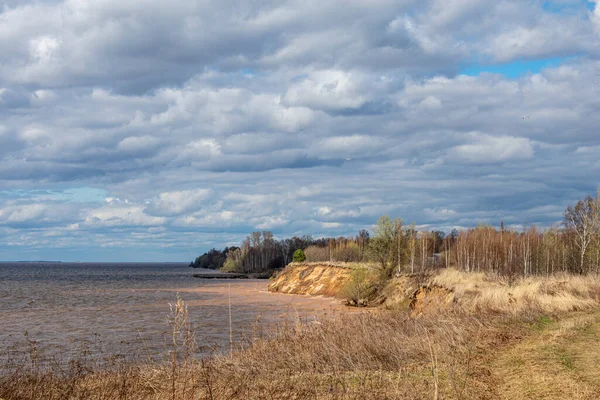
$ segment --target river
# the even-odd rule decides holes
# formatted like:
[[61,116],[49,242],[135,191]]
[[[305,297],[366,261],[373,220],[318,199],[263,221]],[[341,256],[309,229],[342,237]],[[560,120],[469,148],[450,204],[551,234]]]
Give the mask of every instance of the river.
[[229,310],[231,304],[231,326],[235,345],[240,347],[259,332],[272,330],[273,326],[293,323],[298,320],[306,322],[339,312],[344,306],[332,299],[292,295],[274,294],[267,292],[268,280],[208,280],[192,278],[193,273],[209,271],[194,270],[180,263],[0,263],[0,357],[10,357],[32,350],[46,359],[58,359],[62,362],[77,358],[84,354],[95,357],[158,358],[168,354],[171,328],[168,321],[170,305],[176,303],[178,294],[188,304],[189,320],[193,328],[200,355],[229,349]]

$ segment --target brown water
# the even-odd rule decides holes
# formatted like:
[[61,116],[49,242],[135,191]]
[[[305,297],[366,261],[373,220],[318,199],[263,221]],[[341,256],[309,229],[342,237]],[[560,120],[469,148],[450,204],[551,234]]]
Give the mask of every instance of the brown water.
[[344,307],[333,299],[267,293],[267,280],[206,280],[193,278],[192,274],[200,271],[189,268],[184,264],[102,264],[80,263],[0,263],[0,355],[6,357],[25,351],[32,346],[27,340],[34,340],[37,352],[47,357],[58,357],[64,361],[87,353],[92,355],[159,358],[167,353],[170,327],[168,322],[169,304],[176,303],[177,292],[188,305],[189,319],[193,326],[201,353],[229,349],[229,302],[231,306],[233,338],[238,345],[242,345],[259,330],[299,319],[307,321],[337,312]]

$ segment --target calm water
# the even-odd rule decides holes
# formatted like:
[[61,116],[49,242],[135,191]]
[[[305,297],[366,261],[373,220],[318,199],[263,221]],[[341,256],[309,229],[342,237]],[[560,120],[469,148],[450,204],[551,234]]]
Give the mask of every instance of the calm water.
[[202,352],[229,348],[229,298],[231,302],[234,338],[239,344],[256,332],[256,326],[268,326],[274,322],[298,318],[309,319],[338,311],[342,307],[333,300],[290,295],[273,294],[266,292],[267,280],[205,280],[193,278],[192,273],[200,271],[189,268],[186,264],[103,264],[81,263],[0,263],[0,351],[10,355],[27,349],[26,339],[35,340],[37,348],[42,355],[70,359],[85,351],[95,355],[120,355],[126,357],[152,356],[159,357],[167,352],[169,303],[175,303],[178,292],[188,305],[190,320],[195,329],[197,340]]

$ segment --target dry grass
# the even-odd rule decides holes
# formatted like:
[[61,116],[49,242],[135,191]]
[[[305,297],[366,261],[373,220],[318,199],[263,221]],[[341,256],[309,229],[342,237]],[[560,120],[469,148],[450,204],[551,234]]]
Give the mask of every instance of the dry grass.
[[596,400],[600,391],[600,372],[598,368],[598,359],[600,359],[600,314],[578,313],[566,319],[554,321],[547,319],[535,334],[519,343],[500,356],[494,363],[495,370],[504,378],[500,390],[503,399],[583,399]]
[[600,299],[600,277],[596,275],[557,275],[549,277],[537,277],[523,278],[509,285],[506,281],[496,278],[490,278],[481,273],[467,273],[451,269],[443,270],[431,279],[430,284],[442,287],[452,292],[454,301],[469,312],[496,312],[518,314],[532,309],[545,313],[557,313],[582,310],[590,310],[598,307]]
[[[434,373],[443,368],[444,382],[439,384],[444,392],[452,392],[449,376],[453,376],[459,387],[466,374],[463,363],[468,357],[465,352],[468,347],[466,328],[477,330],[481,328],[479,321],[463,324],[465,316],[446,315],[442,324],[437,317],[417,321],[408,317],[406,313],[391,313],[386,312],[347,315],[307,326],[299,325],[290,329],[284,329],[268,340],[259,340],[249,349],[230,358],[221,358],[216,360],[221,377],[232,376],[225,380],[230,391],[225,394],[225,398],[235,398],[232,393],[241,393],[252,398],[307,398],[421,398],[433,394],[436,383]],[[440,361],[433,370],[430,361],[431,350],[436,354]],[[432,339],[429,343],[423,339],[428,336]]]
[[363,262],[351,262],[329,261],[317,261],[315,262],[305,261],[303,262],[293,262],[289,264],[286,268],[322,266],[323,267],[335,267],[340,268],[351,269],[362,268],[373,269],[377,268],[377,264],[373,263]]

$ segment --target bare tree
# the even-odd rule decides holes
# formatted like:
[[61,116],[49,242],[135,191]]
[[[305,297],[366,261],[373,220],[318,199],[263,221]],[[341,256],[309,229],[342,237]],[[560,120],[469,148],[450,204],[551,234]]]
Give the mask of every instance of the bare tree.
[[392,219],[387,216],[382,216],[374,227],[374,236],[369,242],[369,252],[372,258],[378,262],[381,268],[381,272],[383,276],[388,277],[392,276],[394,268],[398,268],[401,262],[401,256],[403,251],[402,228],[403,223],[401,219]]
[[585,271],[585,257],[590,245],[598,233],[600,218],[599,200],[589,196],[583,200],[578,201],[576,205],[568,207],[564,215],[566,228],[575,235],[575,245],[578,250],[579,256],[579,272],[582,273]]

